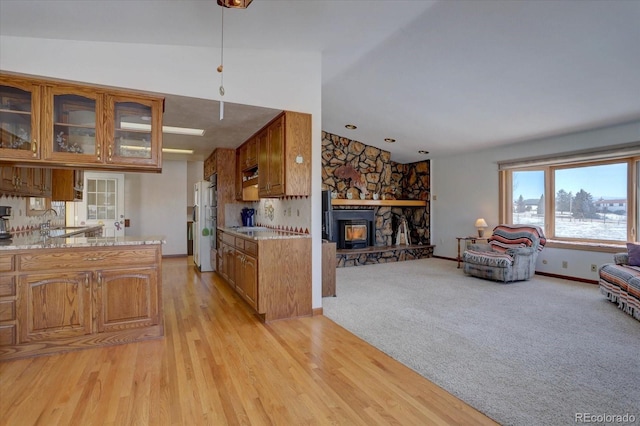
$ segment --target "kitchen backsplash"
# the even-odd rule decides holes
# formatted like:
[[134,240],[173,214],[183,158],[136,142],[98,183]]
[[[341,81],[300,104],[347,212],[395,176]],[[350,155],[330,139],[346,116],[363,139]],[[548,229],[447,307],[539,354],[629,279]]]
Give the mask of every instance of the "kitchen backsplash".
[[309,197],[287,197],[283,199],[262,199],[255,202],[247,203],[227,204],[225,207],[226,227],[237,226],[242,225],[241,216],[242,209],[246,207],[256,209],[254,221],[256,226],[263,226],[271,228],[306,233],[310,233],[311,223],[311,203]]
[[51,226],[65,226],[65,202],[52,203],[52,206],[59,214],[47,213],[46,217],[41,214],[30,216],[26,215],[27,209],[27,203],[30,197],[25,197],[0,195],[0,205],[5,206],[10,206],[12,209],[12,216],[8,218],[10,230],[10,232],[16,232],[40,227],[39,224],[51,219]]

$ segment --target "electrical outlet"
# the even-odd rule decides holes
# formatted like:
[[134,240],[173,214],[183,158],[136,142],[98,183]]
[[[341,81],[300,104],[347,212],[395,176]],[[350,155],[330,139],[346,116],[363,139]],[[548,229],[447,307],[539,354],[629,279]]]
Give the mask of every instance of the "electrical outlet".
[[597,272],[597,265],[595,264],[591,264],[591,271],[593,272]]
[[562,261],[562,268],[566,269],[567,267],[568,269],[568,262],[566,261]]

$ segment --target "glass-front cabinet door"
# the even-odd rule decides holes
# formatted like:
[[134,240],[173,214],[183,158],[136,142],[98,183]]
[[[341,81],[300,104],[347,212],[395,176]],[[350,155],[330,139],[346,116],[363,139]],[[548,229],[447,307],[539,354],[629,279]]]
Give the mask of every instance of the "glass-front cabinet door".
[[36,160],[40,158],[40,106],[41,86],[30,82],[5,76],[0,76],[0,159],[27,159]]
[[107,164],[129,165],[157,167],[160,165],[161,157],[162,118],[161,103],[156,100],[126,96],[114,96],[108,95],[106,105],[107,117],[106,121],[107,155],[106,160]]
[[70,163],[104,163],[104,150],[103,145],[104,135],[103,94],[88,89],[60,86],[45,86],[44,102],[45,108],[43,119],[43,136],[45,141],[44,152],[46,160],[62,161]]

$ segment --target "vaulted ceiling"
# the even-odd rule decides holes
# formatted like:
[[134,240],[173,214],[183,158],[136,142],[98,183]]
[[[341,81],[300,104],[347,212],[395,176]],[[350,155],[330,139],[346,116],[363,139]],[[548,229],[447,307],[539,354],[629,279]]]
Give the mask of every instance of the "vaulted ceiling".
[[[640,2],[619,0],[601,1],[530,1],[275,0],[254,0],[248,9],[225,11],[225,44],[230,47],[322,52],[322,129],[390,151],[393,160],[404,163],[467,151],[640,120]],[[214,0],[112,0],[106,1],[76,0],[0,0],[0,35],[76,40],[195,46],[219,46],[220,8]],[[215,141],[184,137],[179,141],[165,134],[165,144],[187,143],[197,150],[199,157],[211,151],[211,143],[231,143],[253,133],[277,111],[235,104],[235,120],[216,121],[217,101],[168,96],[164,124],[205,127],[208,134],[216,134]],[[346,130],[345,124],[356,124],[357,130]],[[396,143],[386,143],[383,138],[394,138]],[[419,154],[419,149],[431,152],[427,155]]]

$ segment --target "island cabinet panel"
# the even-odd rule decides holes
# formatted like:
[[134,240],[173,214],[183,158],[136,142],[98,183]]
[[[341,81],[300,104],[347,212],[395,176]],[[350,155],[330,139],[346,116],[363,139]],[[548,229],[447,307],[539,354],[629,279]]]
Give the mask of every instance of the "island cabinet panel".
[[257,313],[263,321],[306,316],[312,315],[311,262],[311,239],[296,237],[289,238],[255,239],[240,237],[228,232],[219,230],[222,252],[218,272],[229,284]]
[[38,248],[13,251],[11,255],[0,254],[0,344],[0,361],[86,348],[140,341],[163,336],[162,306],[161,247],[158,243],[137,245],[48,248]]
[[15,255],[11,254],[0,254],[0,347],[5,346],[14,345],[18,343],[17,309],[16,305],[17,299],[17,281],[15,263]]
[[97,322],[98,332],[113,331],[135,327],[142,327],[154,325],[159,323],[157,283],[157,269],[152,268],[135,269],[98,272],[97,283],[96,301],[99,314]]
[[90,272],[64,273],[57,272],[48,274],[37,274],[20,277],[19,286],[20,292],[18,302],[18,321],[21,325],[20,336],[20,343],[29,342],[90,334],[92,330],[91,325],[91,301]]

